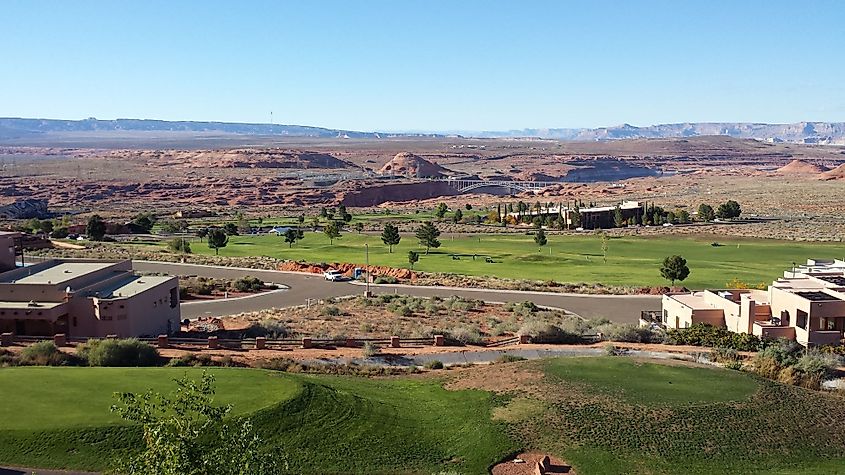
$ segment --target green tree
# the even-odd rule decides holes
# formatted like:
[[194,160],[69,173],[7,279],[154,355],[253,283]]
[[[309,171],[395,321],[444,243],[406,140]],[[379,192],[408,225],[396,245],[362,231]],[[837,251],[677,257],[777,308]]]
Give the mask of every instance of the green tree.
[[436,206],[435,211],[435,216],[439,219],[443,219],[443,218],[448,210],[448,206],[444,203],[440,203]]
[[361,234],[364,228],[364,224],[361,222],[356,222],[354,225],[354,227],[355,231],[359,234]]
[[390,223],[386,223],[382,232],[381,237],[383,243],[389,247],[389,253],[392,253],[393,246],[398,245],[401,240],[401,238],[398,227]]
[[547,238],[545,233],[543,229],[539,229],[535,232],[534,237],[534,241],[538,246],[538,251],[544,246],[547,244]]
[[461,209],[456,209],[453,216],[453,222],[457,224],[458,222],[459,224],[463,217],[463,211],[462,213]]
[[216,255],[219,255],[219,249],[227,246],[229,240],[229,236],[223,229],[217,228],[213,228],[209,230],[207,238],[208,246],[210,249],[214,249]]
[[672,285],[674,285],[675,281],[683,281],[689,276],[690,272],[686,259],[678,255],[674,255],[665,258],[660,269],[661,275],[664,278],[671,281]]
[[86,228],[86,233],[91,240],[97,241],[101,241],[105,237],[106,231],[106,224],[104,220],[98,215],[94,215],[89,218]]
[[471,204],[467,203],[466,205],[465,203],[465,209],[468,210],[472,210],[472,208],[473,208]]
[[330,245],[333,245],[333,240],[341,237],[341,230],[339,224],[335,221],[330,221],[324,228],[324,233],[330,240]]
[[209,233],[209,229],[207,228],[200,228],[195,231],[195,235],[200,238],[201,241],[204,241],[206,237],[207,237]]
[[729,219],[738,218],[741,214],[741,209],[740,204],[733,200],[730,200],[725,203],[718,206],[716,213],[716,217],[723,219]]
[[265,443],[255,432],[249,419],[228,417],[232,409],[230,405],[219,406],[214,404],[214,377],[204,372],[200,381],[191,380],[186,376],[176,380],[177,390],[169,396],[150,390],[143,394],[127,393],[116,393],[117,402],[110,410],[125,420],[140,426],[143,433],[141,450],[120,461],[116,472],[128,475],[215,475],[246,474],[269,475],[278,473],[286,468],[281,457],[261,450]]
[[47,234],[51,234],[54,229],[54,225],[52,221],[48,220],[40,221],[41,231]]
[[285,231],[284,236],[284,242],[288,243],[290,249],[292,246],[299,238],[299,233],[297,229],[290,228]]
[[706,222],[712,221],[715,217],[714,209],[710,205],[702,203],[698,208],[698,216],[699,220]]
[[155,218],[152,214],[148,213],[140,213],[132,218],[132,223],[140,228],[147,233],[151,232],[152,228],[155,223]]
[[617,205],[614,210],[614,226],[618,228],[619,228],[623,227],[625,223],[623,213],[621,208],[620,205]]
[[601,232],[600,235],[601,243],[601,247],[603,258],[604,263],[607,263],[607,258],[609,247],[609,235],[605,232]]
[[238,228],[237,224],[233,223],[227,223],[225,224],[224,225],[223,230],[228,236],[238,235]]
[[304,225],[305,221],[305,215],[299,215],[297,219],[300,228]]
[[171,251],[189,254],[192,252],[191,248],[190,243],[183,238],[177,237],[168,241],[168,247]]
[[419,261],[419,253],[415,251],[412,250],[408,252],[408,261],[410,265],[410,268],[413,269],[415,263]]
[[678,222],[678,223],[685,224],[690,222],[690,216],[689,212],[684,209],[678,209],[675,213],[676,218]]
[[426,247],[426,254],[429,253],[430,248],[438,248],[441,244],[438,238],[441,234],[435,225],[430,222],[426,222],[418,228],[415,234],[420,243],[420,245]]

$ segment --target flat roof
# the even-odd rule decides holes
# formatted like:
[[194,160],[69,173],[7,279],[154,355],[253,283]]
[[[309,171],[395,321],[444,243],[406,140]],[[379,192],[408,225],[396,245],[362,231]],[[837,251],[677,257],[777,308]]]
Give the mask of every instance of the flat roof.
[[40,310],[49,310],[68,304],[65,302],[35,302],[35,306],[30,306],[29,302],[11,301],[0,301],[0,309],[6,309],[29,310],[35,311]]
[[125,298],[134,296],[147,290],[157,286],[174,278],[173,276],[146,276],[130,275],[128,278],[120,280],[112,285],[96,289],[96,292],[101,299]]
[[703,296],[700,294],[677,294],[675,295],[671,295],[670,297],[683,304],[693,309],[711,309],[716,308],[711,305],[707,303]]
[[17,279],[13,282],[20,284],[52,284],[59,285],[71,280],[115,265],[115,262],[60,262],[54,265]]
[[838,297],[819,291],[803,291],[799,292],[794,292],[795,294],[804,298],[811,301],[841,301]]

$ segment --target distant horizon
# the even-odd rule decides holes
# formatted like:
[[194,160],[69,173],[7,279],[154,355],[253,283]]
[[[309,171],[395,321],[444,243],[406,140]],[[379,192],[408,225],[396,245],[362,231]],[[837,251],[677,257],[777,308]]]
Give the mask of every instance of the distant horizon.
[[256,126],[303,127],[339,131],[368,133],[419,134],[456,134],[464,132],[477,133],[517,132],[531,130],[598,130],[629,126],[636,128],[643,128],[689,124],[737,124],[779,126],[799,124],[805,123],[810,124],[845,124],[845,119],[837,121],[811,120],[802,120],[794,122],[729,121],[689,121],[656,123],[645,125],[639,125],[626,122],[617,124],[594,127],[524,127],[492,130],[450,129],[431,130],[427,129],[401,129],[397,130],[379,129],[368,130],[362,129],[340,129],[321,125],[294,123],[247,122],[224,120],[201,120],[179,119],[174,120],[153,118],[121,117],[111,118],[90,117],[80,118],[27,117],[20,116],[0,115],[0,120],[34,120],[80,122],[88,120],[104,121],[105,122],[125,120],[130,121],[144,121],[174,123],[207,123]]
[[837,60],[845,44],[845,1],[744,0],[599,2],[539,0],[529,2],[420,0],[397,2],[374,0],[357,4],[332,0],[305,2],[254,1],[244,8],[224,1],[204,1],[10,0],[3,3],[5,17],[12,19],[0,31],[0,52],[10,72],[0,76],[0,113],[28,117],[157,117],[161,119],[247,123],[316,124],[334,130],[424,131],[499,131],[548,128],[560,129],[597,128],[608,124],[741,123],[796,123],[809,116],[826,123],[845,119],[845,63]]

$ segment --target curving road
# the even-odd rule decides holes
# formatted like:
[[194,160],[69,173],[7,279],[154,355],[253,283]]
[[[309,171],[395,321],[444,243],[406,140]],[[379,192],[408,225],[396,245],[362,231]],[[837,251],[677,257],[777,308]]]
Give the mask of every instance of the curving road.
[[[322,299],[360,294],[365,290],[362,284],[347,282],[327,282],[319,275],[290,272],[146,261],[133,261],[133,267],[136,271],[177,275],[193,275],[214,278],[234,279],[248,275],[260,278],[264,281],[285,285],[288,289],[237,299],[182,303],[182,318],[194,318],[202,316],[223,316],[271,308],[282,308],[305,304],[307,299]],[[374,294],[396,293],[424,297],[440,296],[447,297],[454,295],[498,303],[517,302],[530,300],[541,306],[561,308],[586,318],[604,317],[616,322],[637,323],[641,310],[655,310],[660,308],[661,296],[641,295],[622,296],[570,294],[479,289],[380,284],[370,286]]]

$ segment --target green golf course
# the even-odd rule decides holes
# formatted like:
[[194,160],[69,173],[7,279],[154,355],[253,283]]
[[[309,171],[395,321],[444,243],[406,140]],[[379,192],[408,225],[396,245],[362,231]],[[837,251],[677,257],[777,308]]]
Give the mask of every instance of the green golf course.
[[[519,279],[546,280],[569,283],[600,283],[605,285],[638,286],[667,285],[658,270],[664,258],[671,255],[680,255],[687,259],[691,274],[682,284],[690,289],[722,287],[733,278],[749,284],[769,283],[795,262],[802,263],[808,258],[832,258],[845,256],[845,243],[815,243],[752,239],[666,236],[656,237],[614,237],[609,240],[606,263],[600,237],[593,233],[578,235],[548,235],[548,245],[538,248],[530,234],[443,235],[440,239],[442,245],[426,254],[412,234],[403,234],[400,244],[390,254],[378,235],[345,233],[332,244],[321,232],[305,232],[305,238],[290,247],[282,237],[273,235],[230,236],[227,246],[219,250],[220,256],[265,256],[316,263],[346,262],[364,264],[368,244],[370,264],[397,267],[408,267],[407,251],[414,250],[422,253],[414,270]],[[195,237],[190,247],[195,254],[214,255],[215,251]],[[166,243],[160,242],[151,245],[164,247]]]
[[[383,378],[292,374],[252,369],[218,368],[209,370],[216,377],[217,403],[231,403],[237,416],[249,415],[267,447],[285,455],[289,473],[442,473],[481,474],[508,455],[527,448],[552,453],[572,464],[579,475],[640,473],[663,474],[743,474],[840,473],[845,467],[845,412],[840,397],[765,380],[740,372],[674,362],[641,361],[624,357],[581,357],[509,363],[511,377],[500,382],[509,389],[497,394],[477,389],[445,390],[442,385],[445,379],[480,381],[483,387],[496,387],[500,366],[481,367],[462,372],[442,371],[426,376],[398,376]],[[109,413],[113,392],[152,389],[167,393],[176,387],[171,381],[186,374],[199,380],[201,368],[60,368],[21,367],[0,369],[0,465],[106,470],[116,458],[141,447],[139,428],[125,424]],[[488,371],[473,379],[473,371]]]

